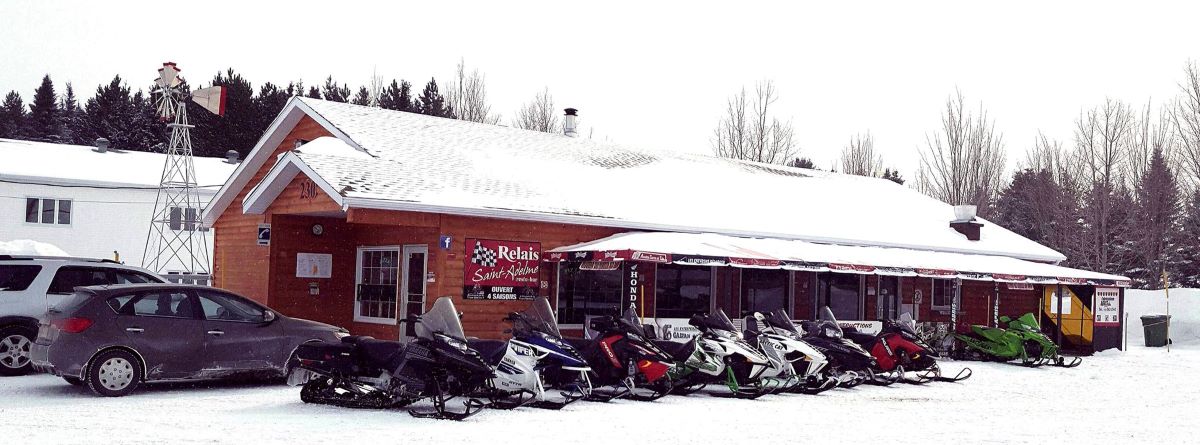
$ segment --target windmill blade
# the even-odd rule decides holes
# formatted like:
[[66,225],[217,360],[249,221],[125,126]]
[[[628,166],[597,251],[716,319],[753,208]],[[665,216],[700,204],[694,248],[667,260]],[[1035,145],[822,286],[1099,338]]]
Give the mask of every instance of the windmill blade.
[[192,101],[209,111],[219,116],[223,116],[225,112],[226,94],[225,90],[223,86],[214,86],[207,88],[199,89],[192,93]]
[[181,70],[172,62],[167,62],[158,70],[159,74],[159,78],[154,82],[161,88],[172,88],[177,86],[183,81],[178,75]]

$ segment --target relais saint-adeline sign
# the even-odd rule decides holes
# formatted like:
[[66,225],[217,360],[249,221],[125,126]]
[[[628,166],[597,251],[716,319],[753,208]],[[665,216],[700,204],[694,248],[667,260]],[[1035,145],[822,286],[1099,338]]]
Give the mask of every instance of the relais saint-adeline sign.
[[514,300],[532,300],[537,296],[539,281],[539,264],[541,257],[540,243],[536,242],[493,240],[467,238],[464,243],[466,254],[464,260],[464,299]]

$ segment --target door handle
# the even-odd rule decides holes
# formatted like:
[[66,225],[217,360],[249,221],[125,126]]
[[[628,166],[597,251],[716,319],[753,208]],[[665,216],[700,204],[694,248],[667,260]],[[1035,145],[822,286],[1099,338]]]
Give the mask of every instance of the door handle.
[[207,331],[208,334],[216,336],[220,336],[224,334],[224,331],[220,330],[211,330]]
[[140,333],[144,332],[144,328],[134,327],[130,327],[125,329],[127,332],[136,333]]

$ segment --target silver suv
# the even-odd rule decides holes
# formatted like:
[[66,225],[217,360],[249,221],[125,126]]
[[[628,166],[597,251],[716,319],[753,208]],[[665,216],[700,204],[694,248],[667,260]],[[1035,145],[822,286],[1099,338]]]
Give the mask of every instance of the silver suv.
[[135,283],[163,283],[167,280],[147,270],[122,264],[109,260],[65,257],[52,257],[0,255],[0,376],[20,375],[31,371],[30,350],[38,334],[39,319],[52,307],[73,295],[73,289],[77,286]]

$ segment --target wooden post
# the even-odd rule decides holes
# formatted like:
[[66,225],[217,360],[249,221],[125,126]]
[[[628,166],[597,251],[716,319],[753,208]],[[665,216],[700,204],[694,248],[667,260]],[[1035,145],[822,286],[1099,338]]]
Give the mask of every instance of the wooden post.
[[1164,290],[1166,305],[1167,324],[1166,331],[1166,345],[1167,351],[1169,354],[1171,345],[1170,328],[1170,316],[1169,293],[1169,280],[1165,268],[1162,272],[1162,279]]

